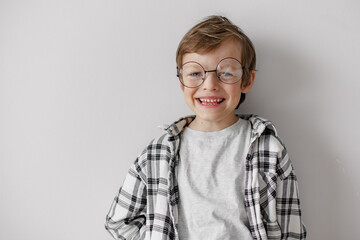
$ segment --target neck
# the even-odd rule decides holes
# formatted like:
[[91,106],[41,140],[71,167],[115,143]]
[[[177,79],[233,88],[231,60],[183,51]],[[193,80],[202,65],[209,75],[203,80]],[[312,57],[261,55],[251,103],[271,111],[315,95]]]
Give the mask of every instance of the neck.
[[228,127],[232,125],[237,122],[239,118],[235,115],[234,114],[231,118],[219,120],[220,121],[209,121],[196,118],[190,123],[188,127],[194,130],[205,132],[210,132],[219,131]]

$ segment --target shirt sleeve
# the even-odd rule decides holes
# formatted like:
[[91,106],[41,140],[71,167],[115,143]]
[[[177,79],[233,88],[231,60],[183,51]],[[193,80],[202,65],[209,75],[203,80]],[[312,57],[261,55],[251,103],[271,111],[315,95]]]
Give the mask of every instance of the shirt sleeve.
[[277,223],[279,224],[281,231],[281,239],[306,239],[307,232],[302,220],[302,214],[300,206],[300,201],[298,185],[297,179],[294,170],[292,166],[286,149],[279,139],[279,141],[283,148],[278,154],[278,165],[277,172],[278,178],[276,190],[276,207]]
[[112,204],[109,212],[106,218],[106,222],[105,227],[114,238],[115,239],[129,240],[132,239],[144,239],[146,226],[146,202],[147,204],[146,195],[146,186],[139,162],[139,157],[129,170],[122,187],[120,189]]
[[277,191],[276,203],[277,221],[280,226],[281,230],[281,239],[306,239],[306,229],[302,221],[302,216],[301,211],[297,180],[293,170],[286,178],[278,182]]

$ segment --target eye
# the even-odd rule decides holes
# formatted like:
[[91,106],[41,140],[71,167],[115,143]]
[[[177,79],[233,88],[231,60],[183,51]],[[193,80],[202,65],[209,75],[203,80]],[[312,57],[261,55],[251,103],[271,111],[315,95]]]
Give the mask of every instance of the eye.
[[229,78],[229,80],[234,78],[234,73],[230,72],[220,72],[218,77],[224,80],[228,80]]
[[222,72],[218,75],[221,77],[230,77],[235,75],[231,72]]
[[201,77],[202,75],[202,73],[200,72],[194,72],[189,74],[191,75],[189,76],[196,77]]
[[190,79],[198,79],[203,77],[203,73],[199,71],[190,71],[192,72],[188,72],[185,76]]

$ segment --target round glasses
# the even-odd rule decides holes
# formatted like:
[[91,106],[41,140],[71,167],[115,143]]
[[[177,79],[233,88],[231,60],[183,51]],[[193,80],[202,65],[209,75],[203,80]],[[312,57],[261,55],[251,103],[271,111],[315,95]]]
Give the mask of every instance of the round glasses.
[[215,72],[218,79],[222,82],[226,84],[234,84],[240,81],[242,77],[243,71],[245,69],[238,60],[234,58],[229,57],[221,60],[217,65],[216,69],[212,70],[205,70],[201,64],[195,61],[191,61],[184,63],[180,69],[178,69],[178,76],[181,83],[186,87],[191,88],[195,88],[200,86],[204,82],[206,77],[206,73],[211,72]]

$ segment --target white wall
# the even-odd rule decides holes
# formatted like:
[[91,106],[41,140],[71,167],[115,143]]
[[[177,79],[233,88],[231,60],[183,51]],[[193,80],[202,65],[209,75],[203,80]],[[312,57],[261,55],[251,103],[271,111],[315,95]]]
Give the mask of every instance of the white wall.
[[175,73],[175,50],[183,34],[203,17],[213,14],[223,14],[242,27],[254,42],[258,55],[258,72],[255,86],[239,112],[253,112],[270,119],[274,122],[291,155],[299,180],[303,212],[310,239],[321,240],[354,239],[359,236],[360,164],[358,153],[360,131],[359,126],[360,113],[357,105],[360,101],[360,33],[358,24],[360,5],[359,1],[238,1],[180,1],[160,0],[156,1],[74,0],[51,1],[0,0],[0,240],[34,239],[73,240],[78,239],[112,239],[103,226],[105,216],[130,164],[150,139],[162,133],[155,126],[170,122],[190,112],[185,105]]

